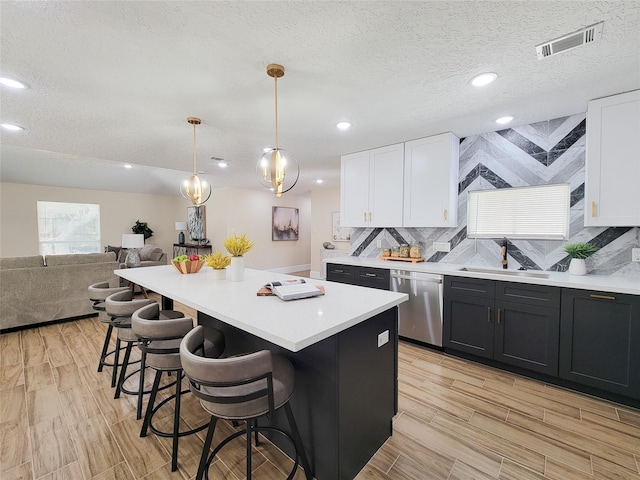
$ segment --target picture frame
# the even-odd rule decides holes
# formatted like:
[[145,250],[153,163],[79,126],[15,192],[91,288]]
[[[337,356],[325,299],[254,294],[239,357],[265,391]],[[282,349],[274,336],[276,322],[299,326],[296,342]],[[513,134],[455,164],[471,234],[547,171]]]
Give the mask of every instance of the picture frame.
[[205,207],[201,205],[202,206],[193,206],[187,207],[187,227],[191,241],[198,243],[203,242],[206,238],[206,224]]
[[351,227],[340,227],[340,212],[332,212],[332,241],[343,241],[350,242]]
[[299,208],[272,206],[272,241],[297,241],[299,238]]

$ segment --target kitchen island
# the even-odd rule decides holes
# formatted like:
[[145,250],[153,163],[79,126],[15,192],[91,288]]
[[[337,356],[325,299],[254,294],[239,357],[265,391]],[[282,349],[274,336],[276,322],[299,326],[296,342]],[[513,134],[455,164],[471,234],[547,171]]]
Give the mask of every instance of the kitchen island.
[[[307,299],[285,302],[276,297],[263,297],[255,295],[261,286],[273,281],[281,281],[293,277],[262,271],[246,269],[244,281],[214,280],[209,269],[186,275],[179,274],[171,265],[153,267],[117,270],[116,275],[163,295],[163,308],[170,308],[174,300],[198,311],[198,323],[206,327],[220,328],[226,335],[225,356],[266,348],[286,356],[294,365],[296,372],[296,389],[291,403],[315,477],[320,480],[352,479],[392,433],[391,420],[397,410],[397,305],[407,300],[408,295],[316,280],[309,281],[325,287],[325,295]],[[287,425],[283,415],[275,415],[275,424]],[[291,455],[288,445],[284,442],[281,447]]]

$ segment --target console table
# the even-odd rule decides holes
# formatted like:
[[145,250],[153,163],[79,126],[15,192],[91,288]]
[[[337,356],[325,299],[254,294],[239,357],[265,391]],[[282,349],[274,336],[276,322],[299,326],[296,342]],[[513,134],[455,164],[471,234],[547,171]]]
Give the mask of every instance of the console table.
[[195,254],[204,256],[212,253],[212,247],[210,244],[206,245],[192,244],[183,244],[173,243],[173,258],[180,255],[190,255]]

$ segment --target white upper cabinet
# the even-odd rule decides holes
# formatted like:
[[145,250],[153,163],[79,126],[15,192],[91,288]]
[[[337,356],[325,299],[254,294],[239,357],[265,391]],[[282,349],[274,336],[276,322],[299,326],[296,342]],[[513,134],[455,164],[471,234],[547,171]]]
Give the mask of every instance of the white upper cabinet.
[[405,227],[457,227],[459,139],[450,132],[438,135],[416,140],[405,143],[404,175],[404,212],[403,219]]
[[584,222],[585,226],[640,226],[640,90],[591,101],[588,105],[587,120],[587,139],[586,152]]
[[398,144],[372,150],[341,156],[341,194],[340,198],[341,206],[341,226],[350,227],[402,227],[403,200],[403,166],[404,144]]

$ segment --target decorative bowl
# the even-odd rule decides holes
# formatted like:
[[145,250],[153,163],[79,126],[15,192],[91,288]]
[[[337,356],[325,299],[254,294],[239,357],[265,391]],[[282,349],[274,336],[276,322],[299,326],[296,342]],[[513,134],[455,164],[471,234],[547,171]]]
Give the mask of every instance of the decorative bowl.
[[197,273],[201,269],[205,262],[204,260],[193,261],[177,262],[172,260],[171,262],[174,267],[182,274],[186,274]]

